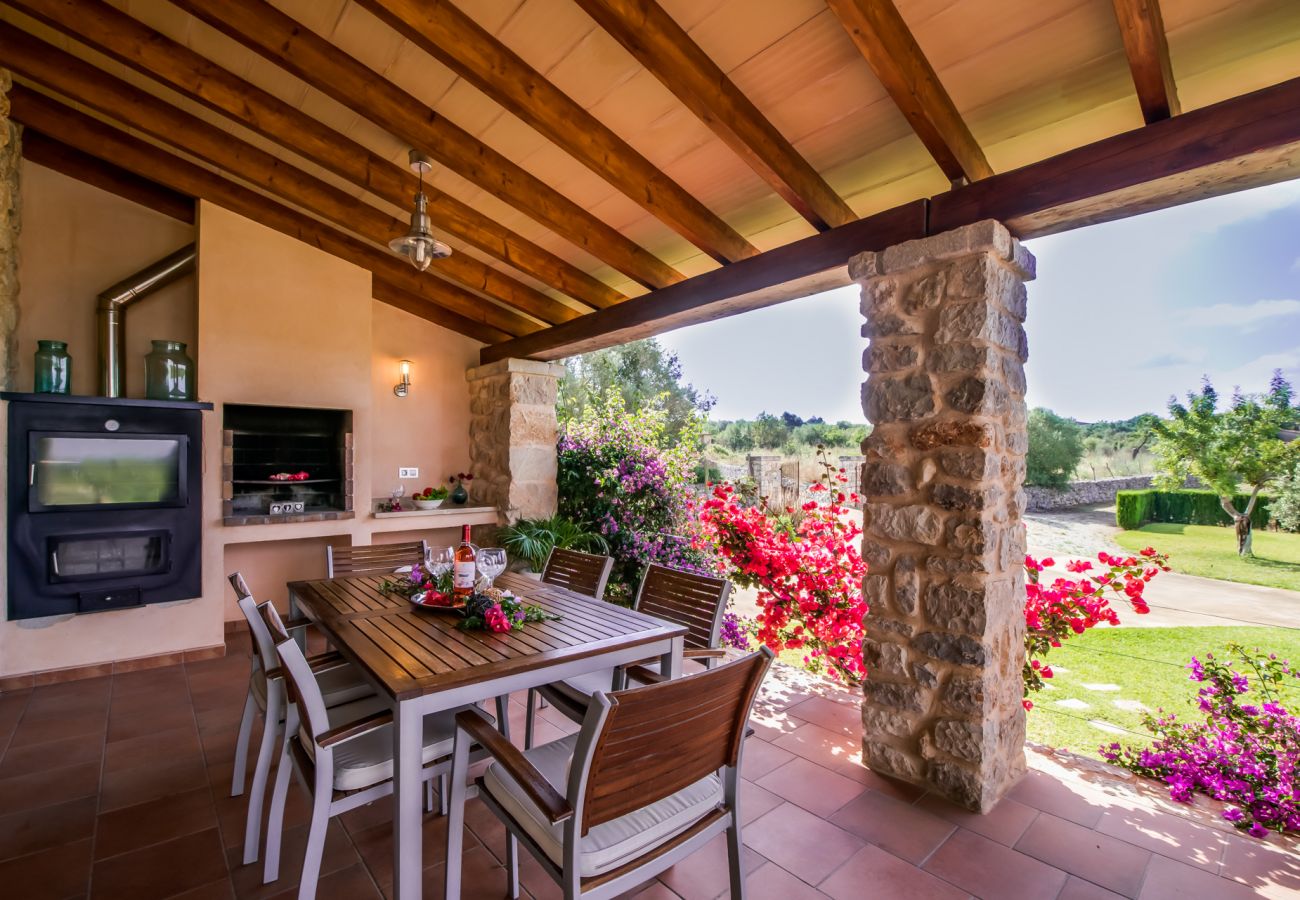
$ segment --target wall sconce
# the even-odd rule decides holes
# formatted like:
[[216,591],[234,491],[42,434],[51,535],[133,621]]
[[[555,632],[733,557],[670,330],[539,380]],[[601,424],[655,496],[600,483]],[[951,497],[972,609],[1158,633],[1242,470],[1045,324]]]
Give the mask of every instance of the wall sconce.
[[412,364],[410,360],[404,359],[399,361],[399,382],[394,386],[393,391],[395,395],[400,398],[406,397],[411,383],[410,377]]

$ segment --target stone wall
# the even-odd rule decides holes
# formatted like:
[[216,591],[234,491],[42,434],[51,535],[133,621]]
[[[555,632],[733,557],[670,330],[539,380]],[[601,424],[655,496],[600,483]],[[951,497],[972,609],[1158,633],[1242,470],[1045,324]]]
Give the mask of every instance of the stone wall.
[[1153,476],[1145,475],[1072,482],[1061,488],[1026,486],[1027,511],[1048,511],[1085,505],[1114,502],[1118,491],[1129,490],[1144,490],[1151,487]]
[[475,477],[471,487],[477,500],[498,507],[504,523],[512,523],[521,518],[545,518],[554,514],[557,506],[557,484],[556,447],[558,432],[556,409],[558,381],[564,370],[560,364],[514,359],[508,359],[467,370],[470,396],[470,468]]
[[18,241],[21,223],[19,178],[21,151],[21,127],[9,118],[9,104],[7,93],[11,85],[11,74],[6,70],[0,68],[0,387],[9,388],[14,386],[17,363],[17,347],[16,334],[19,311],[18,256]]
[[1020,700],[1023,653],[1024,457],[1027,442],[1024,391],[1026,288],[1034,273],[1034,260],[998,222],[984,221],[958,230],[855,257],[849,263],[851,276],[861,285],[866,338],[864,409],[875,429],[863,444],[864,556],[871,568],[863,587],[870,606],[863,651],[869,674],[864,686],[864,759],[874,770],[924,785],[972,809],[988,811],[1023,772],[1024,714]]

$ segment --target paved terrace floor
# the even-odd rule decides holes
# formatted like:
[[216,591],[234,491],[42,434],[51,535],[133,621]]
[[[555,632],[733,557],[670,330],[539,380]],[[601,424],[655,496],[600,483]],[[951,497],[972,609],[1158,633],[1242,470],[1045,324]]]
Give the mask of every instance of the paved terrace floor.
[[[859,719],[854,696],[781,666],[763,694],[744,758],[745,865],[750,898],[830,898],[1044,900],[1283,897],[1300,898],[1300,854],[1293,842],[1251,840],[1220,824],[1210,808],[1177,807],[1148,786],[1087,764],[1030,751],[1030,772],[993,814],[980,817],[871,773],[858,763]],[[244,800],[228,796],[235,737],[246,684],[248,657],[234,651],[222,659],[47,686],[0,696],[0,891],[12,898],[214,898],[292,897],[306,832],[306,794],[295,786],[289,807],[282,878],[275,885],[260,885],[260,867],[239,865]],[[385,896],[392,888],[389,803],[379,802],[347,814],[330,826],[319,896],[355,899]],[[504,891],[502,829],[479,802],[472,801],[464,862],[468,897],[501,897]],[[720,840],[632,894],[642,898],[712,898],[726,893],[725,849]],[[429,816],[425,827],[426,897],[440,897],[444,820]],[[521,881],[531,897],[559,896],[554,887],[526,857]],[[573,726],[548,709],[540,737],[549,740]],[[522,735],[522,707],[515,699],[515,735]]]

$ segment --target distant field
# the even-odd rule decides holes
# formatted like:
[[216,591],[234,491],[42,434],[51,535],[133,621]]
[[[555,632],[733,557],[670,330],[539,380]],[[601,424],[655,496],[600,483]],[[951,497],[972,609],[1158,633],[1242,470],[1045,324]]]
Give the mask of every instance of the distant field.
[[1150,545],[1170,555],[1170,564],[1174,571],[1209,578],[1300,591],[1300,534],[1255,531],[1253,541],[1254,557],[1237,556],[1234,532],[1228,527],[1151,523],[1138,530],[1117,533],[1113,538],[1124,548],[1135,551]]

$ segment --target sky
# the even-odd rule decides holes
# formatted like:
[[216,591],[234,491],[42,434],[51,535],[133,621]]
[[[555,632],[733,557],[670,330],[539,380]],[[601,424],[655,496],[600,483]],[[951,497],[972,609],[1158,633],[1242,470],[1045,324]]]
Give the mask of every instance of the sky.
[[[1275,368],[1300,386],[1300,183],[1299,179],[1026,242],[1038,261],[1038,278],[1029,285],[1027,402],[1084,421],[1123,419],[1145,412],[1163,412],[1170,396],[1194,390],[1207,375],[1225,397],[1236,386],[1247,392],[1264,391]],[[752,418],[762,411],[861,422],[862,338],[857,288],[846,287],[661,335],[661,343],[678,354],[687,380],[716,397],[713,419]]]

